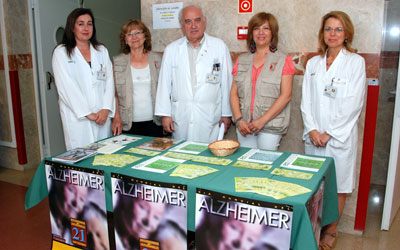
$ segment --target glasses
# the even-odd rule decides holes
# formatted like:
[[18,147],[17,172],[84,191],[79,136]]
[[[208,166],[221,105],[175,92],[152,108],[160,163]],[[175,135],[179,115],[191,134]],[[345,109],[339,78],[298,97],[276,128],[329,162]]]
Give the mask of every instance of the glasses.
[[144,31],[138,31],[134,32],[128,33],[126,35],[129,37],[133,37],[138,35],[144,33]]
[[340,33],[344,31],[345,30],[341,27],[334,28],[330,27],[326,27],[324,30],[324,31],[329,33],[333,31],[337,32],[335,33]]

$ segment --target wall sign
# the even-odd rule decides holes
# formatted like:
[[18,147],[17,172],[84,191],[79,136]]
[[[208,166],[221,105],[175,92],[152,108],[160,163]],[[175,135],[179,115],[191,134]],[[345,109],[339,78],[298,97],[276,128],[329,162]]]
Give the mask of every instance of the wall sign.
[[251,0],[238,0],[238,7],[239,13],[252,13],[253,11],[253,1]]

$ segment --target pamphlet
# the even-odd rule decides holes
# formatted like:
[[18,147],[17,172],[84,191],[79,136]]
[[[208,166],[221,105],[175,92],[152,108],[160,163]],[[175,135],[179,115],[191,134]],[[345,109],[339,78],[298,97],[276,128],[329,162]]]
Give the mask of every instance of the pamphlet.
[[162,151],[167,149],[179,143],[180,141],[181,140],[177,140],[165,138],[156,138],[143,144],[137,147],[139,147],[139,148],[155,150]]
[[208,144],[203,143],[191,142],[187,141],[174,147],[175,148],[170,149],[170,151],[180,152],[183,153],[198,154],[208,149]]
[[281,167],[289,168],[293,169],[309,171],[318,172],[324,163],[326,159],[321,157],[315,157],[296,154],[291,154],[281,165]]
[[252,162],[264,164],[273,164],[273,162],[283,154],[282,152],[270,151],[258,149],[251,149],[243,155],[242,156],[238,158],[238,160]]
[[72,164],[80,161],[90,157],[96,154],[97,152],[96,150],[81,148],[77,148],[70,150],[61,154],[57,156],[52,158],[53,161],[63,162],[64,163],[68,163]]
[[311,190],[300,185],[271,179],[267,178],[257,177],[235,177],[235,192],[251,192],[263,195],[272,197],[276,199],[280,199],[298,195],[307,193],[312,191]]
[[142,155],[149,156],[154,156],[160,154],[160,152],[143,149],[137,148],[131,148],[127,150],[124,152],[130,153]]
[[116,144],[125,145],[139,140],[143,138],[131,136],[123,134],[122,134],[120,135],[106,139],[106,140],[101,141],[101,143],[107,143]]
[[119,150],[123,148],[125,146],[118,144],[114,144],[102,142],[94,142],[83,147],[81,148],[96,150],[98,154],[99,153],[106,154],[110,154],[114,153]]
[[122,154],[108,154],[104,155],[97,155],[94,160],[93,162],[93,166],[101,165],[106,166],[123,167],[128,165],[134,162],[141,160],[142,158],[134,156]]
[[173,168],[184,162],[185,160],[176,159],[163,157],[164,156],[156,156],[148,160],[138,164],[132,167],[134,169],[142,170],[147,171],[159,173],[164,173]]
[[172,176],[180,177],[184,178],[191,179],[210,174],[211,173],[217,172],[219,170],[210,167],[197,165],[193,164],[181,164],[169,175]]
[[235,167],[248,168],[250,169],[263,170],[267,171],[271,169],[272,165],[266,164],[262,164],[250,162],[242,161],[237,161],[231,166]]
[[313,174],[311,173],[299,171],[292,170],[279,168],[275,168],[271,173],[271,174],[279,176],[282,176],[290,178],[303,179],[308,180],[312,178],[313,176]]

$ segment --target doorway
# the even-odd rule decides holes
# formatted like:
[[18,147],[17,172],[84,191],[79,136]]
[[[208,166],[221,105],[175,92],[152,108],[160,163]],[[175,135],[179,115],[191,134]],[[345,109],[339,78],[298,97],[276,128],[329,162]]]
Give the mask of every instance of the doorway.
[[90,8],[95,16],[97,33],[97,39],[107,47],[111,58],[115,55],[119,53],[119,34],[121,26],[127,19],[134,18],[141,19],[141,7],[140,0],[129,0],[131,1],[117,0],[112,1],[106,0],[30,0],[31,12],[31,21],[33,36],[32,42],[34,66],[35,81],[38,91],[36,98],[39,108],[38,117],[41,135],[41,146],[42,158],[51,156],[65,151],[64,139],[58,104],[58,97],[52,71],[51,63],[52,51],[60,40],[68,14],[74,9],[80,7]]

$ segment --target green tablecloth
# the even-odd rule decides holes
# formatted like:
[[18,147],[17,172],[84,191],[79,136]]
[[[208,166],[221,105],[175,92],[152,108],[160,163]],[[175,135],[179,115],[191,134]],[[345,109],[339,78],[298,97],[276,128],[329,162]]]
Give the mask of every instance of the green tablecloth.
[[[195,227],[195,202],[196,188],[202,188],[232,195],[251,199],[283,204],[288,204],[293,206],[293,218],[291,240],[291,249],[298,250],[318,250],[306,206],[309,199],[318,188],[323,178],[325,177],[325,183],[323,205],[322,226],[329,224],[337,220],[338,216],[337,191],[334,162],[332,158],[327,158],[322,167],[310,180],[304,180],[272,175],[271,171],[282,163],[292,153],[284,152],[282,156],[275,161],[271,170],[267,171],[242,168],[228,166],[208,165],[219,170],[218,172],[193,179],[188,179],[168,176],[172,170],[162,174],[155,173],[132,169],[131,166],[151,158],[152,157],[140,156],[144,159],[122,168],[99,166],[92,166],[94,157],[87,159],[75,164],[77,166],[86,168],[99,169],[104,171],[106,194],[107,210],[113,212],[111,193],[111,172],[159,182],[176,183],[187,185],[188,189],[188,230],[194,231]],[[274,198],[253,193],[235,193],[235,177],[265,177],[276,180],[298,184],[312,190],[310,193],[299,195],[278,200]],[[48,158],[41,162],[29,186],[25,199],[25,209],[28,209],[36,205],[48,195],[45,172],[45,162]],[[147,141],[154,139],[150,137],[142,137],[143,139],[133,142],[116,153],[122,153],[129,148],[140,145]],[[237,158],[245,153],[250,149],[241,147],[234,154],[227,157],[235,162]],[[208,149],[199,155],[208,156],[213,156]]]

